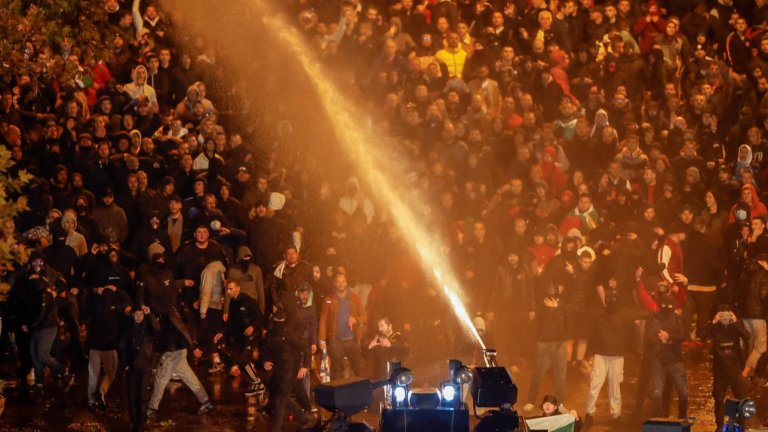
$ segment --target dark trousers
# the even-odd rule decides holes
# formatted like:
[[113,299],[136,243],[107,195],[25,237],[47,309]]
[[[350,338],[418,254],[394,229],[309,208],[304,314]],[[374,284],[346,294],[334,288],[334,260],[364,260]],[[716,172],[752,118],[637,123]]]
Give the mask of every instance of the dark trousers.
[[31,343],[31,336],[30,332],[25,332],[19,329],[14,333],[15,344],[19,362],[18,377],[22,386],[26,386],[26,376],[33,367],[30,347]]
[[80,338],[80,333],[79,306],[76,299],[71,295],[66,298],[57,297],[58,312],[60,319],[64,322],[66,330],[70,336],[68,348],[68,352],[72,360],[71,367],[79,367],[87,365],[85,354],[82,342]]
[[353,372],[355,376],[362,376],[362,362],[359,342],[355,339],[345,340],[340,340],[336,339],[328,342],[328,350],[331,362],[331,379],[334,380],[342,378],[343,372],[343,361],[344,357],[348,357]]
[[[270,432],[281,432],[283,422],[286,412],[290,412],[296,420],[301,421],[306,415],[301,406],[310,407],[309,401],[301,381],[296,378],[300,367],[298,363],[298,352],[295,359],[289,359],[285,356],[285,361],[281,364],[277,364],[271,381],[272,385],[271,394],[271,403],[272,411]],[[296,396],[296,401],[291,397]]]
[[708,292],[694,291],[689,290],[687,303],[685,312],[687,324],[693,322],[693,315],[696,314],[696,329],[697,335],[711,319],[713,314],[714,303],[717,295],[715,291]]
[[206,312],[206,318],[200,320],[200,324],[199,341],[201,350],[208,354],[218,351],[216,345],[213,340],[216,334],[222,331],[223,323],[223,314],[221,310],[209,308]]
[[675,362],[667,364],[663,364],[656,359],[652,360],[652,375],[653,389],[652,398],[654,405],[654,415],[658,417],[663,417],[665,412],[663,392],[668,379],[677,392],[678,396],[678,418],[687,418],[688,394],[686,384],[685,370],[682,361]]
[[747,397],[748,393],[748,383],[741,373],[741,366],[737,363],[727,365],[721,364],[715,360],[713,368],[713,395],[715,407],[715,417],[718,430],[723,425],[724,421],[725,400],[729,386],[732,390],[736,399],[742,399]]
[[243,335],[233,336],[226,337],[225,343],[219,348],[230,360],[233,365],[237,365],[242,370],[245,366],[245,365],[252,361],[254,351],[257,346],[256,341],[256,332],[255,330],[250,338]]
[[128,407],[131,423],[131,431],[141,431],[146,420],[146,402],[148,398],[148,394],[145,390],[147,389],[147,378],[151,375],[150,371],[138,368],[130,368],[126,375],[126,386]]

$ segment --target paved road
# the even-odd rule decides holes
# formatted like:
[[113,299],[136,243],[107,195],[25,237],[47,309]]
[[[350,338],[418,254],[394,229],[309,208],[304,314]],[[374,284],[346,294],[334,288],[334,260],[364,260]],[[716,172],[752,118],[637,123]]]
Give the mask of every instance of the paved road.
[[[109,408],[106,413],[91,413],[86,409],[85,385],[86,377],[81,374],[76,385],[65,395],[51,389],[33,401],[21,402],[13,389],[6,391],[9,397],[4,414],[0,419],[0,431],[116,431],[127,430],[128,419],[122,408],[124,403],[122,381],[120,377],[108,396]],[[211,375],[199,368],[204,383],[216,405],[212,413],[200,417],[195,414],[197,403],[193,396],[181,383],[171,383],[161,405],[157,421],[149,426],[151,431],[183,431],[187,430],[224,432],[231,431],[266,431],[266,418],[254,410],[242,393],[246,387],[244,379],[230,379],[223,374]],[[686,363],[689,373],[690,415],[696,419],[693,431],[713,431],[710,370],[711,360],[707,354],[699,349],[686,352]],[[568,399],[571,407],[583,412],[582,406],[588,383],[588,377],[580,371],[568,371]],[[423,365],[412,365],[417,377],[416,385],[423,386],[433,385],[443,379],[445,362],[428,362]],[[590,430],[596,432],[641,430],[641,423],[628,423],[619,428],[608,426],[608,407],[604,388],[599,402],[595,425]],[[625,409],[632,406],[636,377],[637,359],[630,356],[627,360],[626,377],[623,387]],[[528,374],[524,368],[516,377],[520,385],[520,392],[523,397],[527,389]],[[366,414],[362,417],[371,424],[376,425],[378,421],[376,415]],[[543,391],[550,387],[552,383],[545,383]],[[677,408],[673,403],[672,413]]]

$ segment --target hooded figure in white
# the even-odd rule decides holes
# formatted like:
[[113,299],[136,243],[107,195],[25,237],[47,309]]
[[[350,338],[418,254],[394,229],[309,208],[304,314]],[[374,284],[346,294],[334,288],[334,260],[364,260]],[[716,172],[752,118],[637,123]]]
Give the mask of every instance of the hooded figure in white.
[[137,99],[143,95],[148,99],[153,113],[157,113],[159,110],[155,89],[147,83],[148,71],[146,67],[142,65],[138,65],[131,73],[132,82],[125,84],[122,88],[124,92],[130,95],[132,99]]
[[750,146],[746,144],[742,144],[739,148],[738,152],[738,156],[735,165],[735,169],[734,176],[737,181],[742,181],[742,172],[741,174],[743,168],[748,168],[754,172],[752,165],[753,155],[752,150]]

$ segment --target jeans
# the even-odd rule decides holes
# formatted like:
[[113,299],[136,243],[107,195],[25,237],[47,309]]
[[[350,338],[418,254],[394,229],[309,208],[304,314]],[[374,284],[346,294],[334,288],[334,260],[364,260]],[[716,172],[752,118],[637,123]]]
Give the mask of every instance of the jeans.
[[653,390],[652,399],[654,406],[654,416],[659,417],[664,417],[663,396],[665,382],[668,378],[678,393],[678,418],[687,418],[688,396],[686,382],[685,370],[682,361],[675,362],[668,364],[661,364],[658,359],[652,359],[652,374]]
[[178,375],[182,382],[187,385],[201,404],[208,400],[208,395],[201,383],[187,362],[187,349],[174,351],[166,352],[162,354],[155,376],[153,390],[148,405],[148,409],[157,410],[166,387],[171,378],[174,374]]
[[58,327],[48,327],[50,328],[34,329],[32,333],[32,338],[30,346],[30,351],[35,374],[36,383],[42,384],[44,379],[44,368],[47,366],[54,375],[60,375],[64,370],[64,366],[55,358],[51,354],[52,347],[58,332]]
[[528,396],[528,402],[536,405],[540,383],[544,375],[551,367],[554,375],[555,383],[555,397],[562,403],[565,399],[565,387],[567,360],[567,351],[565,342],[538,342],[536,345],[536,353],[534,373],[530,384]]
[[335,380],[343,378],[344,365],[343,361],[344,357],[348,357],[354,375],[359,377],[362,376],[362,369],[361,364],[362,362],[359,342],[356,339],[344,340],[335,339],[328,342],[328,349],[331,365],[331,379]]
[[116,376],[118,361],[116,350],[103,351],[95,350],[90,350],[89,355],[89,359],[88,370],[89,374],[88,385],[88,400],[93,402],[97,387],[101,395],[106,395],[110,387]]
[[754,370],[757,365],[758,360],[761,355],[766,352],[766,348],[768,337],[768,333],[766,325],[766,320],[762,319],[748,318],[744,318],[743,322],[746,328],[749,332],[751,336],[748,349],[748,357],[746,361],[746,366],[753,370]]
[[613,418],[618,418],[622,412],[622,402],[620,385],[623,381],[624,371],[624,356],[606,356],[595,354],[592,369],[590,373],[590,387],[586,402],[585,412],[588,414],[594,414],[595,410],[595,405],[602,387],[607,376],[608,379],[608,391],[611,414]]

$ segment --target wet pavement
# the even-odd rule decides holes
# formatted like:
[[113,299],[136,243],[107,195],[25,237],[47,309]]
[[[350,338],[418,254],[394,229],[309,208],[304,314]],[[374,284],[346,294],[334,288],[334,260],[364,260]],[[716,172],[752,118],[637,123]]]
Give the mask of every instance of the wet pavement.
[[[66,395],[51,388],[29,400],[23,400],[15,389],[6,389],[7,401],[4,414],[0,418],[0,431],[128,431],[128,418],[124,408],[123,377],[119,377],[107,396],[108,410],[104,413],[94,413],[87,410],[85,390],[87,375],[84,370],[78,375],[77,382]],[[254,399],[248,400],[243,394],[247,386],[247,378],[229,378],[223,372],[211,376],[201,365],[197,370],[216,407],[211,413],[201,416],[196,415],[197,402],[189,390],[181,383],[172,382],[167,389],[156,420],[149,425],[149,431],[266,431],[268,418],[257,411]],[[713,431],[715,427],[712,415],[711,382],[711,357],[701,347],[686,351],[686,366],[688,371],[689,415],[695,418],[693,431]],[[604,388],[599,401],[594,425],[590,430],[596,432],[619,431],[640,431],[643,423],[628,420],[621,426],[608,426],[607,388]],[[588,375],[576,369],[568,369],[568,407],[583,412],[583,404],[588,386]],[[421,387],[435,385],[445,378],[445,362],[420,364],[407,364],[413,369],[417,379],[414,385]],[[630,356],[626,358],[625,381],[622,387],[625,412],[634,405],[634,396],[638,366],[638,357]],[[523,367],[515,377],[520,388],[521,401],[526,395],[528,380],[527,368]],[[376,415],[366,413],[357,417],[376,427],[379,422]],[[756,427],[761,424],[760,418],[749,422],[749,430],[768,430]],[[541,391],[549,390],[552,384],[546,381]],[[677,404],[673,400],[671,412],[675,413]],[[517,403],[518,409],[524,403]]]

